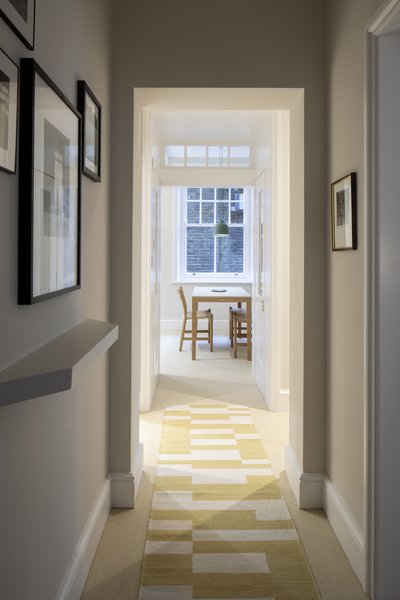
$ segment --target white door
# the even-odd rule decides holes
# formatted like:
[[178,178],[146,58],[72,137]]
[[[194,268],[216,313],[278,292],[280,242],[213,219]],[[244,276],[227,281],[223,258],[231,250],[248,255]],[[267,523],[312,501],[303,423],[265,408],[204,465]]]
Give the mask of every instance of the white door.
[[266,389],[265,380],[266,348],[264,331],[265,329],[265,276],[264,265],[265,261],[264,228],[264,173],[256,180],[255,193],[255,201],[253,204],[253,234],[252,238],[253,264],[253,313],[252,317],[253,323],[253,362],[254,378],[259,389],[264,398]]
[[271,290],[272,268],[271,238],[272,208],[272,194],[270,178],[270,173],[264,172],[256,179],[253,221],[253,343],[253,360],[254,378],[259,389],[264,398],[268,408],[273,411],[271,392],[272,368],[272,313]]
[[157,174],[154,168],[151,151],[151,127],[149,111],[143,109],[142,114],[142,197],[148,199],[142,206],[142,235],[141,258],[141,290],[133,290],[133,294],[141,293],[141,319],[140,390],[140,411],[145,412],[150,411],[159,376],[160,313],[159,284],[160,245],[159,241],[160,227],[159,213],[160,209],[160,188]]
[[151,350],[152,380],[151,398],[153,398],[157,386],[160,369],[160,244],[160,237],[161,233],[160,222],[160,190],[158,185],[152,187],[151,204],[151,260],[150,283],[151,313],[151,329],[150,336],[152,349]]

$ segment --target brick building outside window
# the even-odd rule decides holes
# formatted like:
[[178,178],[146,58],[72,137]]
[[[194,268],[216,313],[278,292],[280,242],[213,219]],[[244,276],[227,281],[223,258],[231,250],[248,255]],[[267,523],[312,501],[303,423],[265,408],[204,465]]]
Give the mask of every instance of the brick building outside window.
[[[183,254],[181,262],[181,279],[201,278],[220,279],[242,279],[247,276],[248,264],[248,254],[246,246],[248,242],[248,216],[247,201],[248,191],[244,188],[230,188],[226,187],[210,188],[191,187],[181,189],[181,213],[183,217],[183,232],[181,250]],[[214,228],[217,223],[226,223],[229,228],[229,237],[214,237]]]

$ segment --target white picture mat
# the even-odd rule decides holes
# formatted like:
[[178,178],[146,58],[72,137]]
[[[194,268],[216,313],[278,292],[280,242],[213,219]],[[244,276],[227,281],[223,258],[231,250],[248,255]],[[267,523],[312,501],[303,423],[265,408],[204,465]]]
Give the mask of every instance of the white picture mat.
[[[35,116],[34,129],[35,133],[33,223],[33,293],[34,297],[72,287],[78,284],[78,201],[79,163],[78,159],[79,133],[77,117],[37,73],[35,79]],[[50,128],[54,133],[55,139],[59,138],[60,145],[51,164],[51,168],[46,164],[45,153],[53,155],[46,140],[46,133]]]
[[[94,173],[98,173],[98,162],[99,158],[98,154],[99,128],[99,109],[88,93],[85,93],[85,134],[84,147],[85,167]],[[95,125],[93,128],[93,119],[95,119]]]
[[8,57],[4,52],[0,50],[0,70],[10,79],[9,86],[8,115],[8,125],[7,148],[0,147],[0,165],[10,171],[15,171],[16,145],[17,121],[18,82],[18,68]]
[[33,46],[34,34],[34,24],[35,0],[27,0],[27,20],[25,21],[9,0],[0,0],[0,9],[13,24],[27,41]]
[[334,186],[333,193],[333,211],[335,248],[352,248],[353,242],[353,231],[352,222],[353,218],[352,211],[352,201],[351,176],[333,185]]

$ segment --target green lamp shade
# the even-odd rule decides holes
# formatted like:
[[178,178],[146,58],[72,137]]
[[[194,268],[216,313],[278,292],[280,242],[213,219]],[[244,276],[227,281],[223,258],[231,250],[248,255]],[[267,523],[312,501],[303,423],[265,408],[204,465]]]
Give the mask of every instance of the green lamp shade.
[[224,237],[229,236],[229,228],[227,224],[222,222],[221,223],[217,223],[215,226],[214,232],[214,236],[219,237]]

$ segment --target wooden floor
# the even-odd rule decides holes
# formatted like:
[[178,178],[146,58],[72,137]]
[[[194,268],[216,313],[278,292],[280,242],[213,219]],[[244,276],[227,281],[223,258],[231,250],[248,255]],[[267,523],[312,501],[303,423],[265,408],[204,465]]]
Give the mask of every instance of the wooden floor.
[[302,542],[321,596],[321,600],[365,600],[366,597],[323,512],[319,510],[307,511],[298,509],[283,469],[283,451],[288,438],[288,415],[284,413],[271,413],[266,410],[264,402],[251,378],[251,365],[244,357],[233,360],[225,338],[215,338],[215,352],[211,354],[205,343],[199,344],[198,360],[192,362],[189,342],[185,343],[183,353],[178,353],[178,335],[162,335],[162,373],[152,411],[141,416],[141,440],[144,444],[144,457],[145,467],[134,510],[112,510],[105,529],[82,595],[82,600],[136,600],[139,586],[141,567],[152,495],[152,480],[157,459],[163,419],[163,407],[177,404],[183,404],[203,399],[243,404],[251,407],[253,419],[268,454]]

